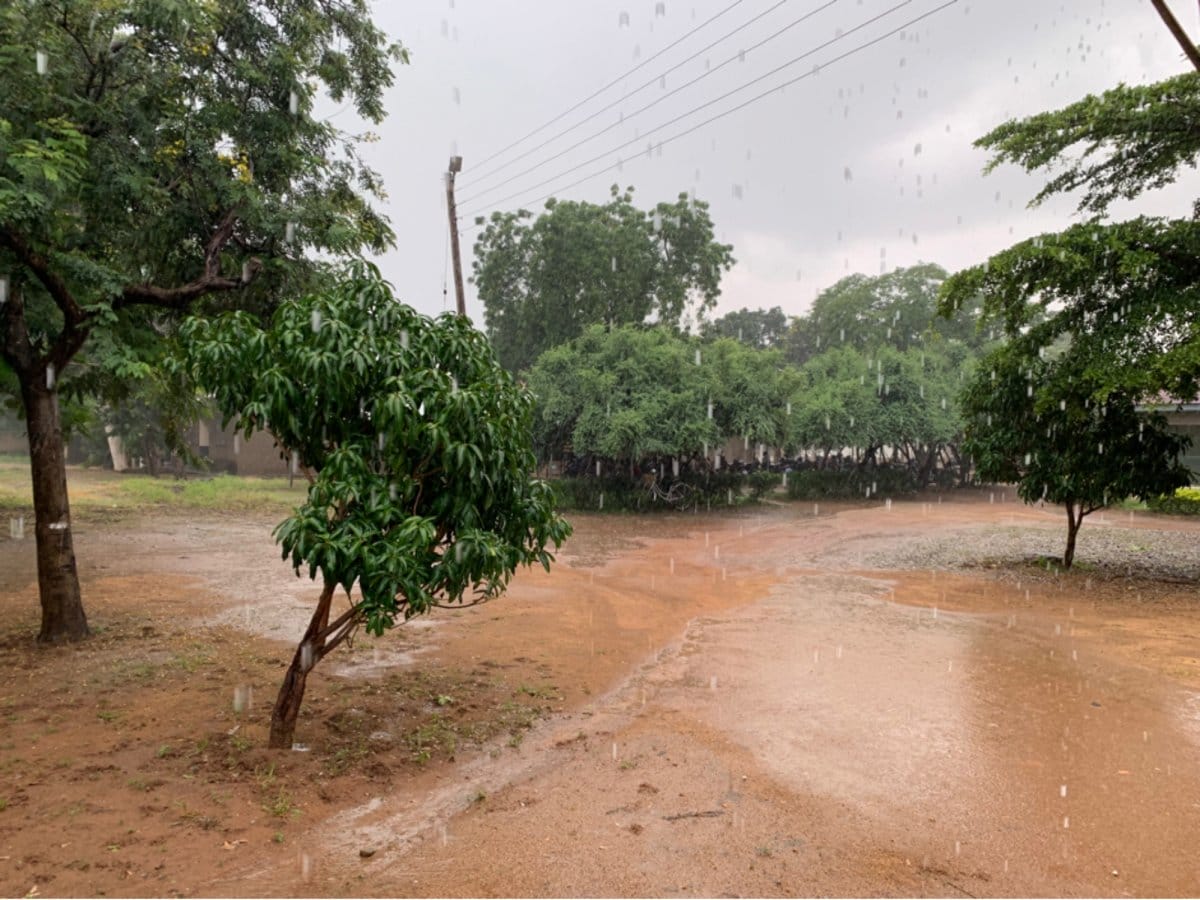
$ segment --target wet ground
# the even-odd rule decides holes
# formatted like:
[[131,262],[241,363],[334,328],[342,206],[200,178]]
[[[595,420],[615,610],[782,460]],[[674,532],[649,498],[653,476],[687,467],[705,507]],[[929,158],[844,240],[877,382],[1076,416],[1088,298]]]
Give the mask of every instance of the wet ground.
[[[521,574],[507,597],[487,607],[440,616],[398,640],[361,643],[340,661],[342,675],[371,681],[393,670],[443,666],[465,671],[512,668],[530,694],[553,683],[556,710],[515,747],[470,753],[413,779],[346,796],[288,836],[287,853],[247,850],[219,871],[195,872],[179,892],[206,895],[391,895],[688,896],[817,895],[1192,896],[1200,890],[1200,597],[1184,563],[1167,578],[1139,576],[1136,552],[1157,544],[1184,549],[1200,536],[1199,523],[1141,515],[1085,523],[1080,546],[1126,547],[1130,566],[1104,568],[1102,560],[1068,576],[1044,572],[996,550],[996,528],[1016,530],[1055,553],[1066,529],[1057,512],[978,498],[866,508],[792,505],[722,516],[576,517],[576,533],[553,572]],[[168,571],[196,586],[192,616],[263,639],[290,640],[302,629],[313,590],[276,561],[262,522],[202,520],[83,535],[80,554],[121,571]],[[915,547],[933,541],[974,549],[992,568],[950,571],[927,567]],[[23,570],[10,547],[0,546],[5,571],[18,580]]]

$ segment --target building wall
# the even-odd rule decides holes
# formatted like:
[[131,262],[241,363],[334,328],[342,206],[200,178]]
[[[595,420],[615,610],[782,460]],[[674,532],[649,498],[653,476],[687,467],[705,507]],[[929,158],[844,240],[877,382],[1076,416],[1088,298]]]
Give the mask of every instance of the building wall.
[[1166,418],[1171,430],[1192,438],[1192,446],[1183,453],[1182,460],[1192,471],[1192,484],[1200,484],[1200,410],[1187,410],[1179,412],[1166,413]]
[[248,440],[234,433],[234,423],[223,429],[219,418],[200,422],[193,431],[192,438],[200,456],[208,458],[214,471],[222,471],[239,475],[285,477],[288,473],[288,462],[271,436],[264,432],[257,432]]
[[17,418],[15,414],[7,410],[0,410],[0,453],[28,453],[28,445],[23,421]]

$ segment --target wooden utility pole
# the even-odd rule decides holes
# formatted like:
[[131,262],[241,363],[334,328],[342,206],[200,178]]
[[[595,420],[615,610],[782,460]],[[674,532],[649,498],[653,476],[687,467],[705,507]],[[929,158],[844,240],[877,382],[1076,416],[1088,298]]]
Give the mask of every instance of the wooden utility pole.
[[462,156],[451,156],[446,179],[447,203],[449,222],[451,248],[458,315],[466,318],[466,313],[458,229],[456,207],[454,193],[455,177],[462,167]]
[[1164,0],[1150,0],[1162,20],[1180,45],[1185,54],[1196,69],[1200,71],[1200,50],[1193,44],[1180,24]]

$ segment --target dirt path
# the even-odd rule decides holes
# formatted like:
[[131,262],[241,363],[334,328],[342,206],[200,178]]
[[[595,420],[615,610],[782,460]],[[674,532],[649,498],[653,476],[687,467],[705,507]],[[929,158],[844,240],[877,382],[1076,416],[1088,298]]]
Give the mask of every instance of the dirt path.
[[[981,502],[895,504],[890,510],[791,506],[726,517],[577,518],[575,537],[552,574],[524,573],[498,604],[433,619],[428,627],[357,647],[319,689],[301,735],[315,751],[286,759],[326,801],[307,803],[283,842],[253,802],[225,816],[211,833],[184,823],[197,852],[190,864],[147,876],[150,851],[134,857],[123,881],[111,870],[60,871],[45,893],[260,895],[1116,895],[1194,895],[1200,886],[1193,836],[1200,831],[1200,608],[1195,583],[1012,571],[964,573],[925,567],[913,546],[949,542],[986,555],[996,529],[1018,527],[1056,551],[1063,530],[1056,514],[985,499]],[[191,616],[217,641],[245,635],[241,669],[203,673],[203,690],[223,697],[198,715],[227,732],[229,694],[249,684],[269,697],[275,655],[302,627],[313,591],[274,559],[267,523],[204,520],[80,535],[85,574],[101,586],[127,578],[144,588],[172,572],[171,589],[148,589],[144,616]],[[460,679],[447,691],[495,692],[494,716],[523,698],[540,698],[541,723],[440,764],[405,768],[385,756],[393,776],[334,780],[323,744],[335,739],[328,725],[391,689],[397,671]],[[29,851],[31,816],[12,828],[11,809],[0,813],[0,886],[21,895],[54,868],[56,853]],[[1089,539],[1189,547],[1200,531],[1194,522],[1111,516],[1081,533],[1081,559]],[[102,804],[153,839],[184,848],[167,827],[113,790]],[[15,602],[30,602],[16,548],[0,544],[0,566]],[[101,592],[96,612],[121,627],[120,591]],[[167,790],[185,796],[192,784],[163,772]],[[144,743],[161,740],[163,726],[147,721]],[[126,735],[134,767],[146,749]],[[159,698],[177,704],[183,683]],[[241,732],[258,738],[261,716]]]

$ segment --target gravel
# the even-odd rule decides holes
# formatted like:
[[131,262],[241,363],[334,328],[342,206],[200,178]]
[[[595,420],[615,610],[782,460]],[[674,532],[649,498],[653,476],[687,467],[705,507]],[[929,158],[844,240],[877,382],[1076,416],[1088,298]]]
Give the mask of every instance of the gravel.
[[[1065,547],[1066,527],[978,525],[968,526],[910,538],[897,538],[872,546],[860,547],[856,558],[863,567],[883,569],[1005,569],[1044,557],[1060,558]],[[1077,540],[1075,568],[1103,578],[1133,578],[1200,583],[1200,549],[1195,533],[1124,527],[1085,519]]]

